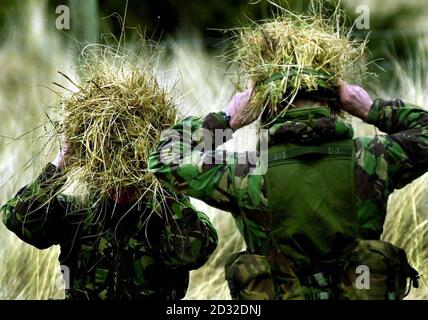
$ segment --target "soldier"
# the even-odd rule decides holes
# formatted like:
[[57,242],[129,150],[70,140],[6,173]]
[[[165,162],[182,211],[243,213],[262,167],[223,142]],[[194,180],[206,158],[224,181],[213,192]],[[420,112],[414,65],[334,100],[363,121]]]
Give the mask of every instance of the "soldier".
[[55,245],[60,245],[61,249],[59,260],[65,271],[66,281],[66,299],[93,300],[118,299],[182,299],[187,291],[190,270],[198,268],[204,264],[217,246],[217,235],[208,218],[201,212],[196,211],[186,197],[181,197],[181,202],[166,200],[163,217],[153,212],[148,199],[136,199],[136,192],[131,188],[117,192],[110,192],[110,198],[101,204],[98,195],[92,196],[90,205],[84,205],[75,197],[57,194],[61,186],[57,182],[61,179],[68,148],[66,144],[53,163],[49,163],[36,180],[19,191],[17,195],[2,207],[4,224],[22,240],[40,249],[45,249]]
[[[224,112],[210,114],[202,118],[190,117],[172,127],[174,133],[165,135],[149,161],[149,167],[166,186],[186,195],[200,199],[213,206],[232,213],[238,227],[246,242],[247,250],[231,256],[226,265],[226,276],[233,299],[402,299],[407,293],[410,278],[417,288],[417,273],[409,264],[403,250],[380,240],[386,215],[388,198],[393,191],[403,187],[425,173],[428,167],[428,112],[398,99],[387,101],[380,99],[372,100],[367,92],[361,87],[345,84],[338,88],[342,110],[375,126],[387,134],[370,137],[353,138],[354,133],[351,125],[331,113],[328,102],[312,92],[299,92],[291,107],[283,115],[272,119],[261,115],[262,123],[269,128],[269,162],[267,173],[263,175],[250,174],[253,164],[242,154],[235,154],[222,162],[221,152],[205,142],[206,151],[199,148],[204,138],[213,141],[216,130],[237,130],[255,121],[244,116],[253,92],[252,83],[247,90],[234,96]],[[190,155],[184,153],[188,137],[192,137]],[[203,129],[205,135],[193,134]],[[174,163],[167,159],[180,159]]]

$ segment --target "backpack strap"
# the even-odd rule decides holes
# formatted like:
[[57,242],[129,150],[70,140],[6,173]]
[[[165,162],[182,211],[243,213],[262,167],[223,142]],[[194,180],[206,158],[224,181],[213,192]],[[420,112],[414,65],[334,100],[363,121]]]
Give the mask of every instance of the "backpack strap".
[[353,156],[353,148],[351,145],[337,144],[325,144],[327,145],[311,146],[301,146],[297,145],[290,149],[285,151],[281,151],[269,154],[269,164],[272,165],[277,161],[281,161],[288,160],[299,157],[305,155],[313,154],[326,155],[349,156]]

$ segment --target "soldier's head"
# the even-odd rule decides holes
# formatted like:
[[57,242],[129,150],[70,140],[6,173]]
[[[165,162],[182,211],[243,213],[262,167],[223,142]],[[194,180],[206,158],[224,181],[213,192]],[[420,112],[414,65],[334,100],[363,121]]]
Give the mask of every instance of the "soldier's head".
[[65,115],[63,126],[70,147],[67,171],[77,172],[78,182],[86,186],[91,194],[99,194],[119,202],[129,202],[142,197],[154,199],[161,188],[160,184],[146,166],[150,153],[156,148],[161,132],[174,124],[177,118],[177,112],[174,99],[167,90],[161,87],[151,60],[139,60],[128,55],[118,56],[118,50],[104,49],[100,51],[91,52],[82,66],[83,81],[79,85],[81,90],[65,98],[63,104]]
[[333,15],[327,18],[322,17],[319,13],[307,16],[286,13],[268,21],[238,30],[231,60],[237,64],[241,74],[254,80],[256,84],[254,94],[248,109],[248,118],[254,118],[263,113],[268,118],[273,118],[281,114],[290,108],[294,108],[299,105],[298,100],[314,100],[327,105],[336,112],[337,106],[338,89],[342,81],[358,83],[366,74],[366,64],[364,60],[365,42],[351,39],[349,30],[339,24],[341,11],[337,10]]
[[288,103],[286,99],[278,105],[276,113],[272,114],[269,108],[266,108],[262,113],[261,117],[261,121],[262,125],[271,123],[274,119],[280,115],[286,118],[286,111],[289,110],[289,111],[303,108],[312,107],[322,107],[328,109],[332,114],[337,115],[341,115],[343,111],[339,103],[340,100],[339,95],[339,89],[336,91],[326,90],[321,90],[310,92],[302,90],[297,93],[292,103]]

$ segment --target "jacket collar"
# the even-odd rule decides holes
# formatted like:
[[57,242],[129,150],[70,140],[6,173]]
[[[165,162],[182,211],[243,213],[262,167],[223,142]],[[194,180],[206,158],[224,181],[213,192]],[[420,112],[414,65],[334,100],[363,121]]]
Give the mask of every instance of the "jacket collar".
[[300,144],[314,144],[325,143],[339,140],[352,139],[354,135],[354,131],[351,125],[333,115],[327,108],[319,107],[307,107],[288,111],[281,117],[276,118],[269,126],[269,145],[289,143]]

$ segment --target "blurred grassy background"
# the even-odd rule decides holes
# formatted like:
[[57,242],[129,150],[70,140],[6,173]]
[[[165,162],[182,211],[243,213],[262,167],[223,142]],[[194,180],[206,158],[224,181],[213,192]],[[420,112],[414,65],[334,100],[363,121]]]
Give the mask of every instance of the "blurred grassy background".
[[[45,163],[51,159],[53,146],[43,148],[46,142],[45,113],[57,100],[56,94],[50,90],[53,81],[68,85],[55,71],[60,70],[73,77],[77,77],[73,68],[78,50],[86,43],[100,42],[102,33],[109,33],[119,39],[123,27],[117,14],[124,16],[126,6],[124,1],[114,0],[101,1],[91,0],[23,0],[16,2],[0,0],[0,151],[0,199],[1,205],[22,186],[35,177]],[[250,6],[246,0],[197,0],[182,2],[172,0],[146,1],[129,0],[126,14],[126,45],[132,48],[140,33],[144,31],[160,42],[166,49],[161,68],[165,71],[165,85],[176,84],[179,92],[185,94],[179,102],[185,114],[200,115],[223,109],[233,92],[228,66],[216,58],[227,45],[227,35],[217,30],[241,25],[249,20],[269,17],[273,8],[264,0]],[[371,15],[371,29],[355,32],[355,36],[363,38],[368,35],[373,59],[383,58],[373,70],[380,72],[379,66],[385,69],[378,82],[369,84],[373,93],[385,98],[400,96],[411,102],[424,106],[428,105],[426,94],[428,87],[426,74],[428,70],[427,21],[428,8],[424,0],[379,2],[374,0],[358,1],[345,0],[341,3],[353,20],[357,16],[354,9],[361,4],[368,5]],[[59,248],[39,251],[22,242],[0,224],[0,299],[36,299],[59,298],[63,297],[57,259]],[[426,176],[391,196],[389,215],[385,227],[384,238],[406,249],[413,263],[423,275],[421,288],[412,292],[411,298],[428,299],[427,273],[428,245],[428,177]],[[206,266],[192,273],[188,299],[229,299],[223,273],[224,260],[229,253],[241,250],[244,246],[229,214],[211,208],[196,200],[196,206],[210,215],[220,234],[220,246]],[[60,31],[55,28],[55,7],[67,3],[71,11],[71,30]],[[242,130],[228,147],[239,150],[255,148],[255,140],[248,140],[248,132]],[[281,2],[299,13],[307,10],[308,0]],[[353,119],[358,135],[376,133],[374,128]],[[18,140],[12,140],[30,130],[29,134]]]

